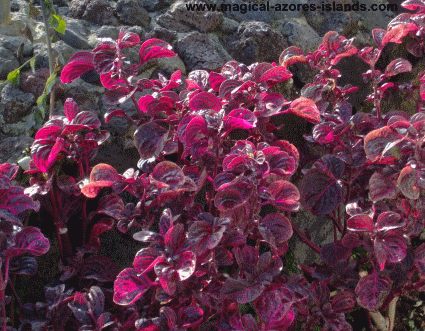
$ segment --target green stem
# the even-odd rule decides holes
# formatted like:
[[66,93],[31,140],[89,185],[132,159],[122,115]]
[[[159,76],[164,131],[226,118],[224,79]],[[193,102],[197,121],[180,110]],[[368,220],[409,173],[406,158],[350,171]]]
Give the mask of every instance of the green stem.
[[[44,0],[40,0],[41,7],[46,33],[47,50],[48,56],[49,70],[49,74],[51,77],[54,73],[55,69],[53,66],[53,57],[51,44],[50,35],[50,31],[48,23],[48,15],[45,7],[45,3]],[[50,117],[54,115],[55,90],[54,85],[53,87],[50,94],[50,102],[49,115]]]

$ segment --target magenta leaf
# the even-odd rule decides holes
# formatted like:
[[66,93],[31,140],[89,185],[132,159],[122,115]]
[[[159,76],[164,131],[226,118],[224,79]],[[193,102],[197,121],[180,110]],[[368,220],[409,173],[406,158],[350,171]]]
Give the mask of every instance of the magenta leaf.
[[122,109],[111,108],[110,107],[104,115],[104,117],[105,123],[109,123],[109,122],[113,117],[118,116],[122,116],[126,117],[130,120],[132,121],[132,118],[127,115]]
[[52,139],[38,139],[34,141],[31,147],[31,155],[34,163],[39,170],[43,172],[47,173],[50,169],[55,163],[55,162],[64,156],[59,154],[65,150],[65,140],[62,138],[58,138],[54,140]]
[[289,109],[286,111],[292,113],[314,124],[316,124],[320,122],[320,114],[318,109],[315,103],[311,100],[304,97],[300,97],[292,102],[290,105]]
[[139,58],[140,64],[143,64],[150,60],[155,58],[168,57],[173,57],[177,55],[171,49],[173,48],[169,44],[161,40],[157,39],[149,39],[143,43],[140,49]]
[[382,41],[385,36],[387,32],[386,30],[380,29],[373,29],[372,32],[373,38],[376,43],[378,46],[378,48],[382,49],[381,45]]
[[380,231],[386,231],[400,228],[404,226],[405,224],[404,220],[401,218],[400,214],[393,212],[387,211],[389,212],[384,212],[380,214],[377,220],[375,227]]
[[279,64],[283,66],[287,67],[293,64],[298,63],[307,62],[307,60],[302,50],[299,48],[295,46],[290,46],[282,52],[279,58]]
[[292,74],[283,66],[277,66],[268,70],[262,75],[261,76],[259,81],[261,82],[265,82],[267,83],[269,87],[271,87],[292,77]]
[[61,74],[61,79],[62,83],[70,83],[78,78],[85,72],[94,69],[94,65],[93,61],[94,55],[90,52],[85,51],[81,51],[76,53],[71,57],[69,61],[64,67]]
[[118,47],[121,49],[132,47],[140,43],[140,39],[138,35],[136,33],[130,32],[126,32],[124,28],[122,27],[121,27],[118,38],[117,43],[118,43]]
[[197,111],[201,110],[210,109],[215,111],[219,111],[221,108],[221,102],[219,98],[217,98],[214,94],[207,92],[201,92],[197,94],[190,100],[189,105],[189,107],[193,110]]
[[236,299],[239,304],[249,303],[253,301],[260,296],[264,289],[263,285],[259,284],[252,286],[248,282],[241,280],[237,280],[229,277],[226,280],[221,289],[220,294],[222,296],[231,299]]
[[104,187],[111,187],[114,183],[116,181],[120,178],[116,170],[111,166],[107,164],[97,164],[92,170],[90,176],[90,183],[89,183],[81,188],[81,192],[87,197],[92,198],[96,197],[100,190]]
[[89,302],[83,293],[77,292],[73,297],[73,301],[69,302],[68,306],[72,311],[75,317],[78,321],[84,325],[91,325],[93,321],[93,319],[91,318],[89,310],[90,310],[90,306]]
[[[79,112],[79,108],[76,102],[71,98],[67,98],[64,104],[64,111],[67,118],[69,122],[71,122]],[[38,139],[40,138],[35,138]]]
[[421,0],[405,0],[407,1],[403,1],[401,5],[403,7],[410,10],[415,10],[419,8],[425,8],[425,3]]
[[361,278],[356,287],[355,292],[357,296],[357,301],[359,305],[371,311],[376,311],[382,306],[383,302],[388,295],[391,289],[392,282],[389,278],[379,275],[376,271],[374,273]]
[[318,169],[312,169],[307,172],[302,181],[300,189],[302,200],[307,210],[309,210],[315,215],[324,215],[333,211],[342,199],[342,185],[330,172]]
[[134,268],[139,274],[146,273],[156,266],[157,263],[162,262],[166,259],[162,251],[156,248],[147,247],[138,251],[135,257],[134,262]]
[[19,166],[17,164],[3,163],[4,164],[0,164],[0,176],[4,176],[11,180],[13,180],[16,176],[19,170]]
[[374,229],[374,224],[372,219],[369,215],[363,214],[358,214],[348,219],[347,224],[347,228],[352,231],[368,232],[372,232]]
[[275,247],[277,247],[279,244],[288,240],[292,237],[293,232],[292,227],[290,221],[286,217],[281,214],[275,213],[271,213],[263,218],[258,226],[259,231],[262,236],[266,242]]
[[6,253],[8,257],[12,257],[28,253],[35,256],[39,256],[43,255],[48,252],[50,248],[50,244],[48,239],[42,234],[38,228],[28,226],[16,234],[15,241],[15,245],[8,249],[7,253]]
[[221,83],[225,81],[226,79],[221,75],[217,73],[213,72],[212,71],[209,75],[209,82],[211,87],[214,91],[218,93],[220,88]]
[[177,270],[179,277],[180,281],[183,281],[187,279],[194,273],[196,264],[196,254],[191,251],[187,251],[180,254],[179,255],[178,265]]
[[255,126],[257,122],[257,118],[250,110],[242,108],[238,108],[240,109],[235,109],[230,112],[227,116],[225,122],[225,132],[230,132],[236,129],[249,129]]
[[412,66],[409,61],[408,61],[404,59],[400,58],[390,62],[387,66],[385,71],[385,75],[386,77],[390,77],[401,73],[408,72],[412,70]]
[[159,126],[154,122],[149,122],[142,125],[135,131],[134,136],[134,143],[139,152],[140,156],[145,159],[154,157],[158,157],[163,150],[163,148],[168,137],[168,130]]
[[170,296],[174,294],[177,288],[177,284],[179,277],[177,272],[175,268],[168,263],[166,262],[160,262],[155,264],[154,268],[155,272],[159,279],[159,281],[164,291]]
[[143,276],[138,277],[136,270],[132,268],[127,268],[120,272],[116,279],[114,283],[114,293],[113,300],[115,304],[122,305],[129,305],[135,302],[151,287],[152,283],[147,277]]
[[314,163],[312,168],[318,169],[326,171],[326,170],[333,174],[334,178],[341,178],[344,172],[345,166],[344,162],[339,158],[333,155],[328,154],[324,156],[319,160]]

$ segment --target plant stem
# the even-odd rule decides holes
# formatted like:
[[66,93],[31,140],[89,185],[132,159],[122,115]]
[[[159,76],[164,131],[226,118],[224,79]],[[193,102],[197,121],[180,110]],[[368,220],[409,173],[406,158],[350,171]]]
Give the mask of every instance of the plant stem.
[[[43,16],[44,26],[45,24],[46,36],[47,48],[49,67],[49,74],[51,77],[54,73],[55,69],[53,66],[53,57],[51,45],[50,34],[49,30],[50,31],[47,18],[47,13],[44,0],[41,0],[40,3]],[[50,95],[49,115],[50,117],[54,115],[55,90],[54,86],[53,85]]]
[[5,297],[5,290],[7,285],[7,281],[3,278],[4,277],[0,269],[0,314],[1,330],[3,331],[7,331],[6,316]]
[[288,216],[288,218],[294,231],[302,242],[306,244],[311,248],[317,253],[320,254],[321,248],[320,248],[310,241],[297,227],[293,222],[291,217],[289,213]]

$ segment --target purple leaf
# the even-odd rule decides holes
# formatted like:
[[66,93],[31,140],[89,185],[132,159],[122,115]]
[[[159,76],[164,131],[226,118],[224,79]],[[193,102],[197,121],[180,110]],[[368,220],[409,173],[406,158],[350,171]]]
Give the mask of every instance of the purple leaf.
[[249,303],[249,302],[253,301],[260,296],[264,288],[265,287],[259,284],[257,286],[251,287],[249,283],[245,281],[241,280],[237,280],[229,277],[226,280],[221,289],[220,294],[222,296],[231,299],[236,299],[239,304]]
[[[35,258],[31,256],[17,256],[11,259],[10,258],[9,271],[12,274],[17,274],[30,276],[34,276],[37,272],[37,263]],[[0,248],[0,252],[2,251]]]
[[253,193],[253,188],[252,184],[246,181],[236,179],[235,181],[227,185],[224,185],[217,193],[214,199],[214,203],[217,208],[221,211],[226,211],[231,210],[247,202]]
[[309,210],[315,215],[324,215],[333,211],[341,201],[342,197],[342,184],[328,171],[316,169],[310,169],[303,179],[301,184],[300,191],[302,199],[307,210]]
[[387,66],[385,71],[385,75],[386,77],[390,77],[401,73],[408,72],[412,70],[412,66],[409,61],[408,61],[404,59],[400,58],[390,62]]
[[82,278],[89,279],[93,279],[99,282],[111,282],[115,280],[118,274],[118,269],[114,262],[110,259],[106,257],[97,255],[98,256],[91,256],[84,260],[79,270],[79,274],[80,274]]
[[188,239],[189,241],[195,249],[195,250],[198,255],[202,255],[208,251],[214,249],[219,243],[222,238],[225,231],[232,221],[228,218],[217,218],[207,213],[201,213],[197,218],[195,222],[190,226],[188,233]]
[[104,117],[105,123],[109,123],[109,122],[113,117],[118,116],[122,116],[126,117],[130,120],[132,121],[132,118],[127,115],[122,109],[109,108],[105,114],[104,113]]
[[185,177],[183,172],[179,166],[172,162],[168,161],[163,161],[156,165],[151,174],[150,173],[150,177],[156,181],[167,184],[170,190],[176,190],[182,186],[185,181]]
[[135,269],[131,268],[126,268],[118,275],[114,283],[114,293],[113,300],[115,304],[122,305],[129,305],[135,302],[151,287],[152,283],[148,278],[143,275],[139,277]]
[[281,210],[286,211],[297,211],[300,206],[299,200],[300,198],[300,194],[296,186],[289,182],[280,180],[281,181],[276,181],[269,185],[266,190],[269,195],[268,200],[275,206]]
[[425,243],[417,247],[415,251],[415,258],[414,263],[417,269],[423,277],[424,275],[425,277]]
[[179,277],[180,281],[183,281],[187,279],[194,273],[196,264],[196,254],[191,251],[187,251],[180,254],[179,255],[178,265],[177,270]]
[[62,83],[70,83],[78,78],[85,72],[94,69],[94,65],[93,61],[94,55],[90,52],[85,51],[81,51],[74,54],[70,59],[68,63],[63,67],[61,75],[61,79]]
[[332,298],[332,307],[336,313],[348,313],[352,311],[353,310],[356,303],[355,299],[355,295],[352,293],[347,291],[343,291],[338,293]]
[[345,166],[344,162],[339,158],[333,155],[329,154],[327,154],[313,164],[312,168],[318,169],[326,171],[326,170],[333,174],[334,178],[341,178],[344,172]]
[[159,281],[164,291],[170,296],[174,294],[177,288],[177,284],[179,277],[177,271],[171,265],[166,262],[158,262],[154,267],[155,272],[159,279]]
[[48,239],[42,234],[38,228],[28,226],[16,234],[15,241],[15,245],[7,250],[7,256],[12,257],[28,253],[35,256],[41,256],[48,252],[50,248],[50,244]]
[[376,271],[374,273],[361,278],[356,287],[355,292],[357,296],[357,301],[359,305],[371,311],[376,311],[382,306],[383,302],[388,295],[391,289],[392,282],[389,278],[379,275]]
[[413,168],[407,164],[402,170],[399,175],[397,182],[397,186],[407,199],[417,200],[420,195],[421,189],[418,183],[420,176],[419,172],[417,168]]
[[202,309],[194,304],[189,306],[180,308],[178,312],[178,318],[181,322],[181,327],[184,328],[191,328],[195,327],[201,323],[203,318],[204,313]]
[[385,267],[385,264],[387,260],[393,263],[397,263],[401,261],[405,258],[406,254],[407,244],[406,240],[402,237],[398,235],[393,235],[389,234],[391,235],[386,235],[382,238],[375,239],[374,244],[374,251],[376,259],[382,271]]
[[77,292],[73,297],[73,301],[69,302],[68,306],[72,311],[75,317],[78,321],[84,325],[91,325],[93,321],[90,315],[89,308],[90,310],[90,305],[87,299],[84,295],[83,293]]
[[113,193],[102,197],[99,201],[99,202],[97,210],[89,215],[90,218],[93,218],[94,215],[99,214],[103,214],[111,217],[116,219],[120,219],[121,218],[121,214],[124,209],[124,203],[120,197]]
[[327,244],[322,247],[320,252],[320,256],[325,263],[331,267],[336,265],[338,261],[345,260],[349,257],[351,253],[351,249],[348,248],[342,245],[341,241],[336,241],[335,243],[331,243]]
[[378,46],[378,48],[382,49],[381,46],[382,41],[385,36],[387,32],[386,30],[380,29],[373,29],[372,32],[373,38],[376,43]]
[[38,211],[40,207],[40,201],[35,201],[30,197],[24,193],[24,187],[10,187],[12,188],[0,190],[0,218],[19,225],[22,225],[21,220],[21,214],[27,210],[32,209]]
[[390,154],[391,148],[395,146],[399,142],[400,142],[403,136],[399,134],[393,129],[387,126],[378,129],[370,132],[364,139],[364,147],[366,155],[369,160],[374,161],[384,158],[396,158]]
[[163,148],[168,137],[168,130],[160,126],[153,122],[149,122],[142,125],[135,131],[134,136],[134,143],[139,152],[140,156],[145,159],[159,156],[163,150]]
[[259,231],[262,236],[266,242],[275,247],[277,247],[279,244],[288,240],[292,237],[293,232],[292,227],[290,221],[286,217],[281,214],[275,213],[271,213],[263,218],[258,226]]
[[369,196],[372,201],[379,201],[389,199],[395,199],[397,195],[396,188],[396,183],[387,177],[385,177],[376,171],[369,179]]

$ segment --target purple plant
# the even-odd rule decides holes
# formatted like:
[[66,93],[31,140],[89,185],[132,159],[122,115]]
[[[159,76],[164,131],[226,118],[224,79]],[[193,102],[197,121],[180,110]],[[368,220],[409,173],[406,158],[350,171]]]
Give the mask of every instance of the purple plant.
[[[402,6],[417,13],[400,15],[391,21],[387,30],[373,30],[376,46],[358,50],[350,40],[332,31],[327,33],[317,50],[306,55],[297,46],[284,50],[277,63],[255,63],[249,66],[232,61],[225,64],[219,73],[195,70],[183,81],[179,70],[167,78],[161,75],[156,79],[136,79],[145,64],[152,59],[176,55],[167,43],[156,39],[141,42],[138,36],[122,29],[117,40],[102,39],[93,52],[77,52],[61,72],[62,83],[72,82],[89,70],[96,70],[106,90],[102,101],[112,106],[103,117],[106,124],[115,116],[126,117],[135,127],[134,144],[141,156],[136,167],[121,173],[108,164],[90,165],[99,147],[108,137],[95,114],[80,110],[72,99],[65,100],[64,116],[53,116],[37,133],[31,149],[30,186],[24,189],[11,183],[18,173],[17,165],[0,165],[0,189],[3,196],[0,205],[0,305],[2,331],[6,331],[7,304],[12,301],[6,293],[7,284],[20,307],[21,328],[31,329],[149,331],[176,330],[229,330],[252,331],[279,330],[354,330],[346,316],[359,308],[380,331],[393,331],[398,299],[425,288],[425,244],[418,239],[424,228],[424,124],[425,74],[420,72],[415,82],[397,82],[393,77],[413,70],[410,62],[402,58],[393,60],[381,71],[376,66],[386,44],[408,42],[408,50],[415,56],[422,55],[425,1],[407,0]],[[49,251],[49,241],[35,226],[27,226],[29,208],[40,213],[57,231],[52,237],[58,252],[58,272],[45,289],[46,301],[35,304],[21,303],[9,274],[34,275],[38,264],[32,255],[39,256]],[[340,73],[336,66],[341,59],[354,56],[361,58],[371,69],[362,75],[373,91],[365,101],[373,103],[372,113],[354,112],[348,97],[358,89],[352,85],[338,86]],[[111,258],[101,255],[103,234],[116,228],[115,235],[131,235],[140,245],[131,265],[120,270]],[[334,228],[334,241],[321,247],[293,223],[292,216],[301,209],[327,218]],[[278,119],[282,114],[292,114],[314,125],[311,134],[305,136],[307,145],[315,153],[300,153],[291,142],[277,138],[280,129]],[[290,68],[297,63],[303,63],[317,72],[312,82],[301,89],[301,96],[289,101],[278,91],[280,84],[291,78]],[[294,234],[317,254],[323,263],[290,268],[289,240]],[[407,92],[416,105],[407,111],[388,111],[382,101],[401,92]],[[134,118],[118,107],[129,98],[138,114]],[[128,48],[136,48],[139,54],[138,63],[131,63],[125,56]],[[242,139],[234,139],[239,132],[245,132]]]

